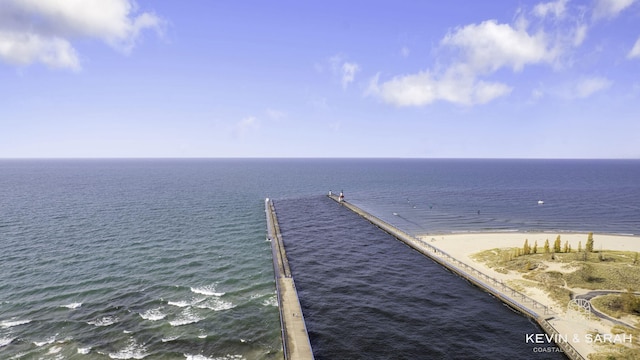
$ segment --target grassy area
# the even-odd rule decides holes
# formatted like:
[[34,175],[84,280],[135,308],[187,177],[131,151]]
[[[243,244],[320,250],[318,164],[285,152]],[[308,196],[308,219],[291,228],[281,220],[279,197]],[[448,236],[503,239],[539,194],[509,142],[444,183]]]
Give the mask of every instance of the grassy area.
[[601,345],[599,351],[588,356],[589,360],[635,360],[640,359],[640,349],[637,348],[640,346],[640,330],[615,325],[611,330],[611,334],[622,334],[631,335],[633,340],[631,347],[621,344],[605,344]]
[[590,300],[591,304],[598,310],[608,315],[619,319],[624,316],[628,317],[627,323],[640,323],[640,297],[632,294],[607,294],[609,295],[598,296]]
[[580,288],[594,290],[626,290],[630,288],[637,288],[640,284],[640,264],[637,260],[637,252],[621,251],[603,251],[591,253],[580,252],[558,253],[541,253],[525,255],[519,255],[520,249],[510,248],[488,250],[472,255],[473,260],[483,263],[501,273],[507,273],[512,271],[521,273],[524,279],[535,281],[539,287],[548,292],[554,300],[563,306],[570,300],[571,293],[569,288]]
[[[495,249],[479,252],[471,257],[476,261],[481,262],[501,273],[516,272],[522,274],[522,279],[510,282],[512,286],[521,291],[527,288],[536,287],[543,290],[562,307],[566,307],[571,297],[571,288],[580,288],[594,290],[620,290],[625,291],[629,289],[640,290],[640,261],[638,261],[638,253],[625,251],[603,251],[590,253],[580,252],[554,253],[541,253],[520,255],[525,251],[515,248]],[[614,359],[623,360],[640,359],[640,330],[615,325],[611,330],[611,334],[632,334],[634,344],[602,344],[597,352],[589,355],[590,360],[605,360]],[[611,316],[619,318],[630,314],[624,308],[620,293],[592,299],[593,306]]]

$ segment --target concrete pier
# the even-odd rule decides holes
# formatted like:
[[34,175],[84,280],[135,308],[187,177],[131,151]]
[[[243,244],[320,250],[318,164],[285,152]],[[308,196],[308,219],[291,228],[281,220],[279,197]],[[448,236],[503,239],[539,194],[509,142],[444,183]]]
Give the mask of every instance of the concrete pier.
[[412,248],[418,251],[449,270],[489,293],[509,306],[536,321],[545,332],[549,334],[552,339],[557,339],[556,345],[561,349],[567,357],[573,360],[582,360],[586,359],[569,342],[563,341],[559,333],[550,322],[553,318],[554,313],[547,306],[508,286],[501,281],[491,277],[456,259],[432,245],[409,234],[378,218],[337,196],[330,193],[329,197],[341,205],[349,209]]
[[271,243],[279,311],[280,315],[282,333],[283,351],[285,360],[312,360],[314,359],[294,281],[289,266],[273,203],[270,199],[266,199],[265,203],[268,237]]

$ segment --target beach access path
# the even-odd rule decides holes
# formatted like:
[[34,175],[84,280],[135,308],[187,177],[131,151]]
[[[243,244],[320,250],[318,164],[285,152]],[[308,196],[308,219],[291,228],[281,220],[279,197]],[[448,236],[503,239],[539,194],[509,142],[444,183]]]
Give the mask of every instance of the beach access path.
[[[547,238],[552,244],[557,235],[561,235],[562,242],[568,241],[575,250],[579,242],[586,243],[587,233],[543,233],[503,232],[501,233],[473,233],[438,235],[422,235],[418,237],[432,246],[453,257],[459,261],[491,277],[507,283],[516,283],[523,280],[522,275],[516,272],[501,273],[483,263],[474,260],[471,255],[487,250],[509,248],[522,248],[525,238],[532,246],[536,241],[540,250]],[[585,341],[588,334],[608,334],[615,323],[595,316],[581,317],[567,312],[562,305],[555,302],[543,291],[534,287],[524,287],[521,292],[539,302],[548,306],[550,311],[553,315],[548,318],[547,322],[553,326],[558,333],[569,338],[572,346],[585,358],[590,354],[598,351],[599,344],[595,342],[589,343]],[[594,234],[594,239],[598,248],[640,252],[640,237],[600,234]],[[551,263],[549,270],[564,272],[570,272],[576,269],[563,267],[567,264]],[[591,291],[587,289],[570,288],[575,295],[585,294]],[[526,301],[523,305],[527,306]]]

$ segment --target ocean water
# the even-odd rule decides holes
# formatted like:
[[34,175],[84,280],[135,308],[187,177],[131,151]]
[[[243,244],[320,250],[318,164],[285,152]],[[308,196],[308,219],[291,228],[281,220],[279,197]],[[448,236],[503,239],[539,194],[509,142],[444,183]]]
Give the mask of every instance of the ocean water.
[[323,196],[282,202],[276,208],[285,245],[305,318],[311,344],[317,360],[328,359],[564,359],[560,353],[536,353],[542,345],[525,342],[527,334],[544,333],[532,321],[508,308],[499,301],[374,226],[351,211]]
[[[640,161],[446,160],[393,160],[196,159],[190,160],[0,160],[0,359],[278,359],[282,353],[270,248],[266,235],[264,197],[274,198],[279,212],[296,205],[321,200],[328,190],[344,190],[348,200],[414,234],[466,231],[590,231],[640,235]],[[401,263],[431,272],[441,270],[409,251]],[[360,290],[385,287],[386,276],[398,277],[404,271],[398,266],[396,274],[368,278]],[[463,293],[473,302],[502,308],[476,288]],[[408,297],[436,303],[440,300],[427,290]],[[425,328],[411,326],[413,341],[420,342]],[[328,209],[329,222],[340,223],[343,216]],[[326,307],[325,303],[301,297],[307,306]],[[430,340],[441,342],[453,339],[445,332]],[[289,219],[281,225],[294,229],[300,220]],[[440,273],[441,285],[457,281]],[[497,327],[488,315],[480,326]],[[440,316],[455,318],[461,313],[440,311]],[[306,268],[297,266],[302,283]],[[419,306],[408,300],[407,309]],[[292,253],[292,261],[305,259]],[[405,332],[399,326],[397,336]]]

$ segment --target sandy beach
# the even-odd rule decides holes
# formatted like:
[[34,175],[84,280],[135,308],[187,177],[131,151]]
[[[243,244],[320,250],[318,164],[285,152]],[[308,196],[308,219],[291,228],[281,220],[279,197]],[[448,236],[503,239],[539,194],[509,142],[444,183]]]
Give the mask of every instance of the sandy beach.
[[[552,245],[558,234],[561,236],[562,242],[568,241],[574,251],[578,248],[579,241],[584,248],[588,235],[585,233],[550,233],[552,232],[538,233],[503,232],[501,233],[473,233],[438,235],[426,235],[418,237],[430,242],[435,246],[455,257],[463,258],[478,252],[495,248],[522,247],[526,238],[531,246],[536,240],[541,250],[544,243],[547,238]],[[640,251],[640,237],[631,236],[600,234],[594,234],[594,250],[609,250]]]
[[[583,356],[600,351],[602,343],[585,341],[595,334],[610,335],[613,322],[593,316],[589,318],[576,316],[566,311],[566,307],[554,301],[542,290],[533,286],[517,286],[527,283],[520,272],[512,271],[505,273],[496,271],[483,263],[473,260],[472,255],[486,250],[510,248],[522,248],[525,238],[531,246],[537,241],[538,252],[542,252],[543,246],[547,238],[551,246],[559,234],[563,245],[567,240],[574,252],[578,247],[580,241],[583,249],[589,234],[583,233],[529,233],[507,232],[505,233],[473,233],[438,235],[424,235],[418,237],[439,250],[489,276],[519,288],[522,293],[551,308],[555,314],[549,322],[561,335],[565,335],[573,347]],[[594,250],[619,250],[640,252],[640,237],[603,234],[593,234]],[[574,270],[561,263],[555,263],[551,261],[546,263],[547,269],[563,272],[570,272]],[[567,288],[575,295],[586,293],[592,290],[576,288]]]

